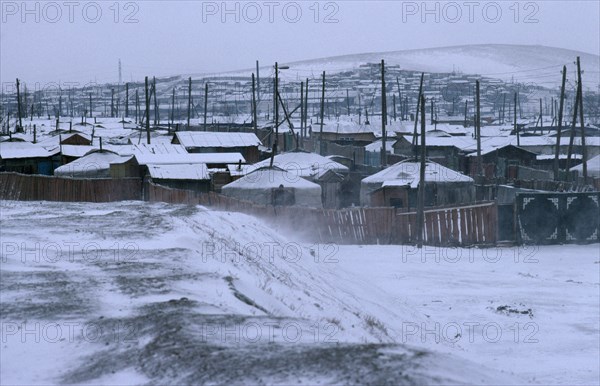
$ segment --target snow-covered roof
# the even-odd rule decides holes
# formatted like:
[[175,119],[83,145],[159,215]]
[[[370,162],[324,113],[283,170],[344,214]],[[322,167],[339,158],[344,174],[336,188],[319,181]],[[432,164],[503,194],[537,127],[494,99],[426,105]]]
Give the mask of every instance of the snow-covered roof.
[[[599,177],[600,177],[600,155],[597,156],[592,158],[587,161],[587,168],[588,176]],[[583,171],[583,164],[580,164],[570,169],[571,171],[575,170],[580,172],[581,174]]]
[[69,133],[65,133],[58,135],[54,135],[47,137],[41,141],[38,142],[38,144],[44,147],[49,148],[53,148],[59,145],[61,141],[64,141],[74,136],[79,136],[91,142],[91,136],[81,132],[76,131]]
[[291,173],[276,167],[271,168],[267,167],[263,167],[253,171],[241,178],[224,186],[223,190],[232,188],[253,189],[266,189],[277,188],[281,185],[287,188],[292,187],[298,189],[309,189],[320,188],[320,186],[301,177],[296,174]]
[[83,157],[88,153],[99,148],[95,146],[79,145],[62,145],[60,147],[62,155],[70,157]]
[[[464,150],[469,150],[476,149],[476,140],[469,136],[460,136],[442,137],[432,136],[426,135],[426,145],[429,147],[449,147],[453,146],[459,149]],[[413,135],[402,135],[407,141],[412,143]],[[420,136],[419,138],[419,145],[420,143]],[[482,142],[483,144],[483,137]]]
[[110,151],[95,151],[74,161],[55,169],[54,174],[58,176],[76,177],[80,177],[100,175],[108,176],[107,172],[110,168],[110,164],[121,163],[133,158],[130,156],[122,156]]
[[[363,183],[370,184],[382,184],[382,186],[409,186],[413,188],[417,187],[420,176],[420,163],[406,160],[395,164],[381,171],[362,180]],[[431,161],[427,161],[425,171],[425,182],[449,183],[456,182],[475,182],[472,178]]]
[[[537,155],[537,160],[544,160],[555,159],[555,155],[553,154],[539,154],[541,155]],[[582,159],[582,155],[573,153],[571,156],[571,159]],[[559,159],[567,159],[569,155],[565,154],[559,154]]]
[[[308,177],[317,178],[329,170],[347,172],[348,168],[344,165],[318,154],[301,151],[282,153],[275,156],[272,165],[281,169],[302,177]],[[251,166],[247,171],[248,172],[254,169],[265,167],[270,165],[270,159],[266,159]]]
[[[522,151],[533,154],[537,154],[531,151],[515,145],[509,144],[508,144],[497,146],[494,145],[496,144],[482,143],[481,151],[481,155],[485,155],[493,152],[502,148],[509,146],[511,146]],[[475,157],[477,156],[477,152],[475,149],[475,151],[467,155],[470,157]]]
[[171,154],[189,154],[182,145],[174,144],[167,142],[157,142],[159,143],[143,144],[128,145],[118,146],[114,146],[110,149],[122,155],[138,155]]
[[245,158],[239,153],[186,153],[182,154],[136,154],[134,155],[137,161],[140,165],[147,165],[152,164],[156,165],[177,164],[230,164],[237,163],[241,160],[242,164],[246,162]]
[[150,176],[155,179],[189,180],[210,180],[210,175],[206,164],[184,164],[162,165],[154,165],[150,164],[148,168]]
[[259,146],[261,143],[257,136],[253,133],[233,133],[211,132],[197,132],[183,131],[175,133],[175,134],[180,144],[186,148],[219,147],[223,148]]
[[33,144],[29,142],[0,142],[0,159],[12,159],[35,158],[45,158],[53,156],[59,152],[58,148],[53,150],[49,150],[37,144]]

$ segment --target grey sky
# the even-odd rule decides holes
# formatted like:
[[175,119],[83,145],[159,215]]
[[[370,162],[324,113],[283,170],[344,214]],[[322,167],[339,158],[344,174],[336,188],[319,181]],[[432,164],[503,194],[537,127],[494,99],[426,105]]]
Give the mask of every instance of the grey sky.
[[[223,2],[189,1],[142,1],[118,3],[118,15],[113,1],[84,2],[27,2],[28,13],[23,9],[21,1],[2,1],[2,16],[0,34],[0,75],[2,82],[13,82],[17,76],[28,82],[102,82],[118,80],[117,63],[121,57],[124,80],[141,79],[145,75],[163,76],[184,73],[219,72],[253,67],[256,58],[265,64],[356,53],[483,43],[536,44],[566,48],[600,55],[600,10],[598,0],[587,1],[491,2],[426,2],[430,14],[423,13],[423,2],[391,1],[301,1],[295,2],[285,1],[227,2],[231,14],[223,14]],[[317,17],[315,3],[320,10]],[[257,17],[257,8],[263,13]]]

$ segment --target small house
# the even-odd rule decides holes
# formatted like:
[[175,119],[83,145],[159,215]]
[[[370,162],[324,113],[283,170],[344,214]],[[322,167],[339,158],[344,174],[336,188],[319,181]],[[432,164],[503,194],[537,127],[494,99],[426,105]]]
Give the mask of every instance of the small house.
[[55,166],[54,158],[59,154],[59,149],[48,150],[42,146],[28,142],[11,142],[8,141],[0,143],[0,171],[21,173],[26,174],[31,174],[52,175]]
[[[363,179],[361,183],[361,205],[365,206],[380,207],[415,208],[417,204],[417,195],[420,176],[420,162],[406,160],[395,164],[377,173]],[[425,171],[425,206],[436,206],[469,203],[475,201],[475,186],[472,178],[431,161],[427,161]]]
[[202,192],[206,192],[210,191],[211,185],[211,179],[209,171],[206,164],[181,164],[153,165],[147,165],[149,176],[153,182],[170,188],[177,189],[192,190]]
[[[482,169],[486,178],[492,178],[498,177],[507,178],[516,177],[511,175],[510,166],[515,165],[521,167],[531,167],[535,163],[537,155],[533,152],[511,144],[498,147],[486,147],[481,150]],[[468,157],[468,167],[469,175],[474,176],[478,174],[477,152],[471,152]]]
[[122,156],[112,151],[104,150],[94,150],[84,156],[74,161],[60,167],[53,172],[55,176],[75,178],[116,178],[139,177],[139,166],[132,156]]

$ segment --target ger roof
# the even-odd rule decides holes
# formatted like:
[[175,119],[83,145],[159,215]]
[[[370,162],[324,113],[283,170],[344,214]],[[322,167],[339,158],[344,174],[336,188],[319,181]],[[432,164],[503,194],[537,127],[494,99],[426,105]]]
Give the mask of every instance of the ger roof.
[[246,189],[264,189],[277,188],[282,185],[287,188],[291,187],[299,189],[320,189],[320,186],[299,176],[276,167],[262,167],[253,171],[241,178],[224,186],[223,189],[237,188]]
[[260,141],[256,135],[252,133],[233,133],[211,132],[199,132],[184,131],[175,133],[175,135],[180,144],[186,148],[205,147],[220,147],[224,148],[233,147],[246,147],[262,145]]
[[[420,162],[406,160],[395,164],[381,171],[362,180],[362,182],[367,184],[376,183],[380,183],[384,186],[406,186],[417,187],[420,176]],[[472,178],[431,161],[427,161],[425,169],[425,182],[432,182],[447,183],[456,182],[474,182]]]
[[[348,168],[344,165],[318,154],[301,151],[282,153],[275,156],[273,162],[273,166],[277,167],[303,177],[318,177],[328,170],[342,171],[343,172],[348,171]],[[270,165],[270,159],[267,159],[252,165],[252,168],[256,169]]]

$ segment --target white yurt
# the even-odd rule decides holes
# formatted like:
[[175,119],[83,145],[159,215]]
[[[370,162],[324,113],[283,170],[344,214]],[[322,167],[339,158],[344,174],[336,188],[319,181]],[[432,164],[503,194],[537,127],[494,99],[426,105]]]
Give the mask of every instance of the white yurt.
[[321,193],[321,187],[317,184],[306,180],[296,174],[288,172],[276,167],[262,167],[229,184],[225,185],[222,189],[222,194],[236,199],[248,201],[263,205],[288,206],[297,206],[318,208],[322,208]]

